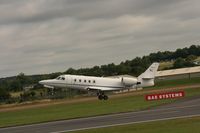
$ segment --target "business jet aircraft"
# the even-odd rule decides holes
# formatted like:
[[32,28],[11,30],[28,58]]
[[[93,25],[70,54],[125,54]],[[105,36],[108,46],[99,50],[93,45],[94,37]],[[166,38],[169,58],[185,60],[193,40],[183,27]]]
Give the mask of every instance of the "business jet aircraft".
[[109,98],[108,97],[104,92],[112,91],[116,91],[133,88],[142,87],[152,86],[154,85],[154,81],[155,75],[157,71],[159,64],[160,63],[153,63],[146,71],[139,76],[137,77],[133,77],[119,76],[115,78],[111,77],[98,77],[88,76],[68,75],[62,75],[56,78],[57,79],[43,80],[39,82],[41,84],[45,86],[43,87],[54,88],[67,88],[83,90],[88,91],[95,91],[97,94],[99,100],[103,100],[102,99],[106,100]]

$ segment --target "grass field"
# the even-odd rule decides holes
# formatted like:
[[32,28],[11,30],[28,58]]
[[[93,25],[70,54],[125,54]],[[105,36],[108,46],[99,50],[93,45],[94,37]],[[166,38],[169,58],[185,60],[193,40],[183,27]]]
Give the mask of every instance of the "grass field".
[[200,57],[197,57],[198,58],[194,60],[196,61],[200,61]]
[[72,133],[200,133],[200,117],[194,117],[192,118],[176,119],[172,120],[162,121],[150,122],[146,123],[134,124],[120,126],[116,126],[112,127],[95,129],[79,131],[75,132],[69,132]]
[[[51,105],[44,107],[33,108],[20,110],[10,111],[4,112],[0,112],[0,127],[19,125],[43,122],[56,120],[67,119],[83,117],[93,116],[107,114],[123,112],[133,111],[145,109],[167,103],[173,102],[175,100],[163,100],[159,101],[147,102],[144,99],[144,95],[139,94],[137,95],[130,96],[132,95],[116,98],[111,98],[110,100],[106,101],[102,101],[96,100],[84,102],[72,103],[55,105]],[[186,91],[186,96],[188,97],[196,95],[200,95],[200,87],[199,89],[195,88],[191,89],[184,90]]]
[[148,102],[145,102],[143,96],[137,96],[131,97],[133,96],[127,96],[129,97],[124,97],[116,99],[111,99],[108,101],[102,101],[94,100],[96,101],[83,102],[72,104],[63,104],[51,106],[46,107],[29,109],[14,111],[4,112],[0,112],[0,127],[14,125],[19,125],[24,124],[41,122],[48,121],[63,119],[67,119],[74,118],[92,116],[111,113],[124,112],[143,109],[146,108],[158,105],[169,101]]
[[[18,110],[4,111],[0,111],[0,127],[28,124],[35,123],[50,121],[65,119],[77,118],[84,117],[100,115],[107,114],[123,112],[133,111],[145,109],[149,108],[163,104],[172,102],[175,100],[164,100],[160,101],[146,102],[144,98],[144,93],[136,93],[132,92],[131,95],[127,95],[119,97],[113,97],[107,101],[92,100],[88,101],[84,101],[73,103],[65,103],[54,105],[50,105],[42,107],[28,108]],[[187,79],[168,81],[160,82],[153,88],[164,88],[172,86],[183,85],[187,85],[196,84],[200,83],[200,78],[195,78],[191,79]],[[187,89],[185,90],[187,98],[196,95],[200,95],[200,88],[194,88],[192,89]],[[148,88],[145,89],[148,90]]]
[[163,70],[163,69],[172,67],[174,63],[173,61],[166,61],[164,62],[160,62],[159,69],[159,70]]
[[148,88],[157,89],[155,88],[159,89],[162,88],[166,88],[180,86],[189,85],[200,84],[200,77],[195,77],[197,78],[185,79],[179,79],[173,80],[161,81],[154,83],[157,84],[153,87],[146,87]]

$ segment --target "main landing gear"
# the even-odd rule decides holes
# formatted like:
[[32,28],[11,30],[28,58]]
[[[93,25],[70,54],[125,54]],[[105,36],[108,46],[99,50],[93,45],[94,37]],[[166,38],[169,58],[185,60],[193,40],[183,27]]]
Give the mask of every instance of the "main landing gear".
[[100,91],[98,92],[97,93],[98,99],[101,100],[108,100],[108,96],[104,94],[105,93]]

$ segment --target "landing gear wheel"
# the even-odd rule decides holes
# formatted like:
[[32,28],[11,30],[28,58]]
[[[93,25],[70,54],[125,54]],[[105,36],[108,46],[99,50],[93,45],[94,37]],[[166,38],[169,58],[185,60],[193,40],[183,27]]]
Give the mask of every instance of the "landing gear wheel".
[[104,100],[108,100],[108,96],[106,95],[104,95],[103,98]]
[[105,92],[99,91],[98,90],[97,95],[99,100],[108,100],[108,96],[103,93]]
[[101,95],[99,95],[98,98],[100,100],[104,99],[105,98]]

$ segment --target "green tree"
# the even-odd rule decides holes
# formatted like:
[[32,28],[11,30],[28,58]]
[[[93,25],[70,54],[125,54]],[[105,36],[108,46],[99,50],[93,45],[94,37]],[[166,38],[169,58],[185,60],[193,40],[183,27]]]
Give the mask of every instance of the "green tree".
[[18,91],[22,90],[22,87],[20,81],[15,79],[16,80],[13,80],[10,84],[10,90],[13,91]]
[[191,67],[195,66],[195,65],[192,61],[188,61],[182,58],[178,58],[174,63],[174,68],[178,68]]
[[186,59],[186,61],[191,62],[193,62],[196,58],[197,60],[197,56],[193,55],[189,55]]
[[67,74],[75,74],[76,72],[76,70],[72,68],[70,68],[64,73]]
[[21,72],[18,76],[17,74],[16,81],[18,81],[19,87],[18,85],[19,89],[19,90],[23,90],[23,87],[30,82],[29,81],[29,80],[27,76],[25,76],[25,74]]
[[10,98],[10,94],[9,93],[6,89],[0,88],[0,100],[2,101],[6,100]]
[[185,60],[182,58],[178,58],[174,63],[174,68],[181,68],[185,66]]

